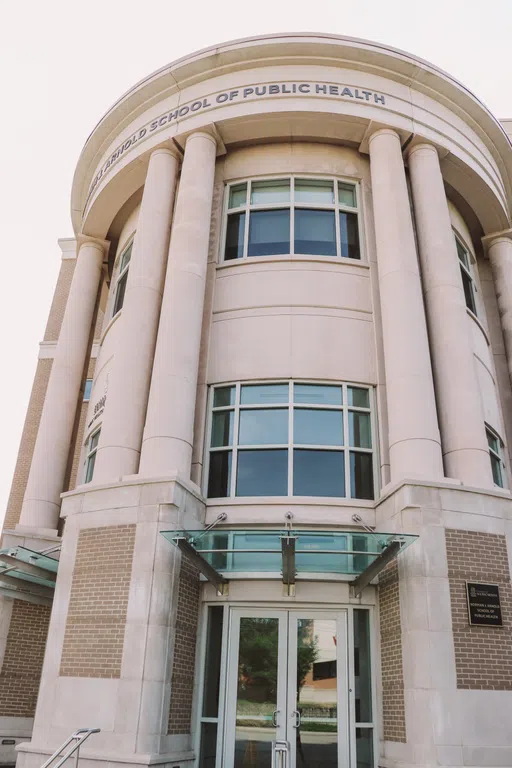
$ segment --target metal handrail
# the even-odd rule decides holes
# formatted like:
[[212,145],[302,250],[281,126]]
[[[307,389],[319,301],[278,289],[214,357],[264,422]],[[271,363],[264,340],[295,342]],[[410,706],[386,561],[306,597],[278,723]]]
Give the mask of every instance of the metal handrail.
[[[102,730],[98,728],[83,728],[75,731],[51,756],[40,768],[49,768],[55,759],[62,755],[56,764],[51,767],[54,768],[59,768],[63,765],[65,761],[75,753],[75,768],[78,768],[79,754],[80,748],[83,743],[91,734],[100,732]],[[63,756],[62,753],[74,739],[75,743]]]

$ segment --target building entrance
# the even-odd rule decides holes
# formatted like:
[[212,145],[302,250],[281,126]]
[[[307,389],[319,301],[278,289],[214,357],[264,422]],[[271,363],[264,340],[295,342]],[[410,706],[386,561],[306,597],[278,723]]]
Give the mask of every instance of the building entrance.
[[336,768],[350,765],[349,734],[349,706],[347,612],[232,609],[230,619],[230,647],[228,652],[225,730],[224,768]]

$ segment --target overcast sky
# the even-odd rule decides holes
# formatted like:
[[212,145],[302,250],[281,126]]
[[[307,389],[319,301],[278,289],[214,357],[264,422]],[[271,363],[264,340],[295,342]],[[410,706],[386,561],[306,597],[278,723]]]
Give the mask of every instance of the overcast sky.
[[0,525],[5,510],[38,353],[38,343],[42,337],[60,263],[57,238],[73,236],[69,213],[70,188],[75,165],[85,140],[101,116],[121,94],[141,78],[173,60],[198,49],[235,38],[272,32],[318,31],[364,38],[402,49],[430,61],[450,73],[475,93],[498,118],[512,118],[512,93],[509,58],[512,29],[512,0],[292,0],[194,0],[190,2],[115,0],[0,0],[0,211],[2,266],[0,286],[0,320],[4,335],[0,387],[2,421],[0,479]]

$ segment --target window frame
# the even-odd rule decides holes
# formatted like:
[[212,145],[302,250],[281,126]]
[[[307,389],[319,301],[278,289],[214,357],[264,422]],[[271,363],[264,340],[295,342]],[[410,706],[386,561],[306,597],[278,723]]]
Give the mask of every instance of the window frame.
[[[490,424],[485,423],[485,428],[489,455],[491,463],[491,469],[493,469],[493,458],[498,462],[499,466],[502,483],[501,484],[494,482],[494,472],[492,471],[494,485],[499,488],[506,489],[508,488],[507,471],[505,460],[505,445],[498,432],[489,425]],[[490,439],[496,440],[498,445],[498,452],[492,446],[491,448]]]
[[[309,259],[320,260],[327,259],[342,263],[366,264],[363,227],[362,226],[362,204],[360,179],[308,173],[292,173],[294,174],[255,176],[231,180],[225,184],[223,210],[222,233],[220,240],[219,265],[229,265],[261,259]],[[290,214],[290,252],[285,254],[254,256],[248,256],[250,216],[251,211],[265,211],[267,210],[288,210]],[[333,211],[335,218],[336,255],[328,255],[295,253],[295,209],[326,211]],[[334,196],[335,200],[333,204],[300,202],[295,202],[295,184],[296,180],[333,182]],[[252,182],[290,181],[290,200],[286,202],[250,204]],[[356,214],[359,246],[359,258],[341,256],[340,225],[339,214],[343,212]],[[225,260],[228,215],[245,213],[243,255],[239,258]],[[230,188],[247,183],[247,193],[245,205],[229,209]],[[339,203],[338,183],[352,185],[355,191],[356,207],[351,207]]]
[[[474,316],[478,318],[478,303],[477,298],[478,292],[476,279],[474,269],[475,259],[471,250],[463,239],[456,230],[453,230],[456,246],[457,257],[461,273],[461,280],[464,296],[466,309]],[[464,274],[469,281],[471,295],[473,307],[469,306],[467,302],[464,286]],[[459,246],[467,258],[467,265],[460,254]]]
[[[83,485],[92,482],[94,474],[95,464],[101,430],[101,425],[91,432],[86,442],[86,448],[84,465]],[[91,449],[91,444],[95,437],[97,440],[95,444]],[[92,464],[91,474],[89,478],[89,469]]]
[[91,397],[93,384],[93,378],[86,378],[84,385],[83,400],[83,402],[89,402]]
[[[342,500],[350,504],[373,503],[379,496],[380,489],[379,466],[379,442],[376,413],[376,395],[374,385],[355,382],[296,379],[272,379],[223,382],[210,385],[208,395],[203,464],[204,469],[202,482],[203,494],[209,503],[214,503],[228,499],[243,503],[244,499],[264,499],[280,498]],[[293,452],[298,449],[324,451],[343,451],[345,490],[344,496],[313,496],[293,495]],[[236,495],[238,456],[239,450],[287,450],[287,495],[279,496],[248,496]],[[294,427],[293,423],[295,406],[299,409],[338,410],[343,414],[343,445],[327,445],[294,443]],[[288,444],[238,445],[241,409],[253,410],[270,409],[288,409]],[[351,496],[351,482],[350,457],[352,452],[371,454],[372,460],[373,499],[364,499]],[[228,496],[208,496],[210,460],[212,452],[231,452],[230,487]],[[322,404],[294,403],[294,386],[297,384],[340,387],[342,391],[342,405]],[[288,385],[288,401],[261,405],[241,403],[241,387],[253,385]],[[372,448],[365,448],[350,445],[350,427],[348,414],[352,411],[369,413]],[[230,410],[234,411],[233,422],[233,440],[230,446],[211,446],[213,419],[213,413]],[[213,407],[215,390],[225,387],[235,387],[235,397],[233,405]],[[348,402],[348,390],[351,387],[368,390],[369,407],[350,406]]]
[[[112,318],[116,316],[122,310],[124,303],[126,288],[124,289],[121,306],[117,307],[122,280],[127,280],[127,277],[130,266],[132,256],[134,241],[134,234],[120,252],[115,268],[118,272],[116,279],[114,292],[113,293]],[[131,256],[123,267],[123,261],[127,253]]]

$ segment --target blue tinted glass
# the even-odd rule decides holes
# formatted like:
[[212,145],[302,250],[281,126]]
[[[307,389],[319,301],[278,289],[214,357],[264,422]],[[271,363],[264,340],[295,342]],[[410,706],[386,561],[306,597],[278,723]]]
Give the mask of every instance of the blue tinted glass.
[[283,403],[288,403],[288,393],[289,389],[288,384],[271,384],[267,385],[246,385],[241,387],[241,404],[246,405],[250,404],[259,405],[257,404],[265,405]]
[[277,450],[239,450],[238,455],[238,464],[236,490],[236,496],[286,496],[288,492],[288,452],[285,448]]
[[373,469],[372,454],[356,452],[350,451],[351,498],[365,499],[370,500],[374,499],[373,474]]
[[92,388],[93,380],[91,379],[86,379],[85,383],[83,399],[85,401],[89,401],[90,399]]
[[342,405],[342,388],[338,386],[326,385],[300,384],[294,384],[294,403],[303,403],[323,405]]
[[340,212],[340,234],[341,256],[356,259],[360,259],[359,239],[357,214]]
[[336,256],[336,245],[335,216],[334,211],[328,211],[301,209],[295,209],[295,253],[328,256]]
[[299,449],[294,449],[293,490],[293,495],[312,496],[343,497],[345,494],[344,451],[330,451]]
[[[273,536],[266,534],[259,535],[255,532],[248,533],[243,532],[233,534],[233,543],[232,548],[242,552],[233,554],[232,570],[247,571],[256,571],[279,572],[282,566],[281,543],[279,535]],[[266,552],[254,552],[242,553],[246,549],[276,550],[276,554]]]
[[294,411],[294,443],[306,445],[326,445],[341,446],[343,443],[343,416],[341,411],[318,409],[296,408]]
[[349,442],[350,446],[368,448],[372,448],[371,435],[370,414],[366,412],[351,412],[349,414]]
[[240,411],[239,437],[238,441],[239,445],[253,445],[284,444],[288,444],[288,409],[280,409],[253,409]]
[[212,421],[211,444],[212,447],[219,447],[232,445],[233,439],[234,410],[227,410],[223,411],[214,412]]
[[264,211],[253,211],[250,216],[249,231],[248,256],[282,255],[290,253],[290,209]]
[[245,229],[245,213],[236,213],[228,216],[226,234],[226,238],[224,258],[226,261],[243,257],[243,253]]

